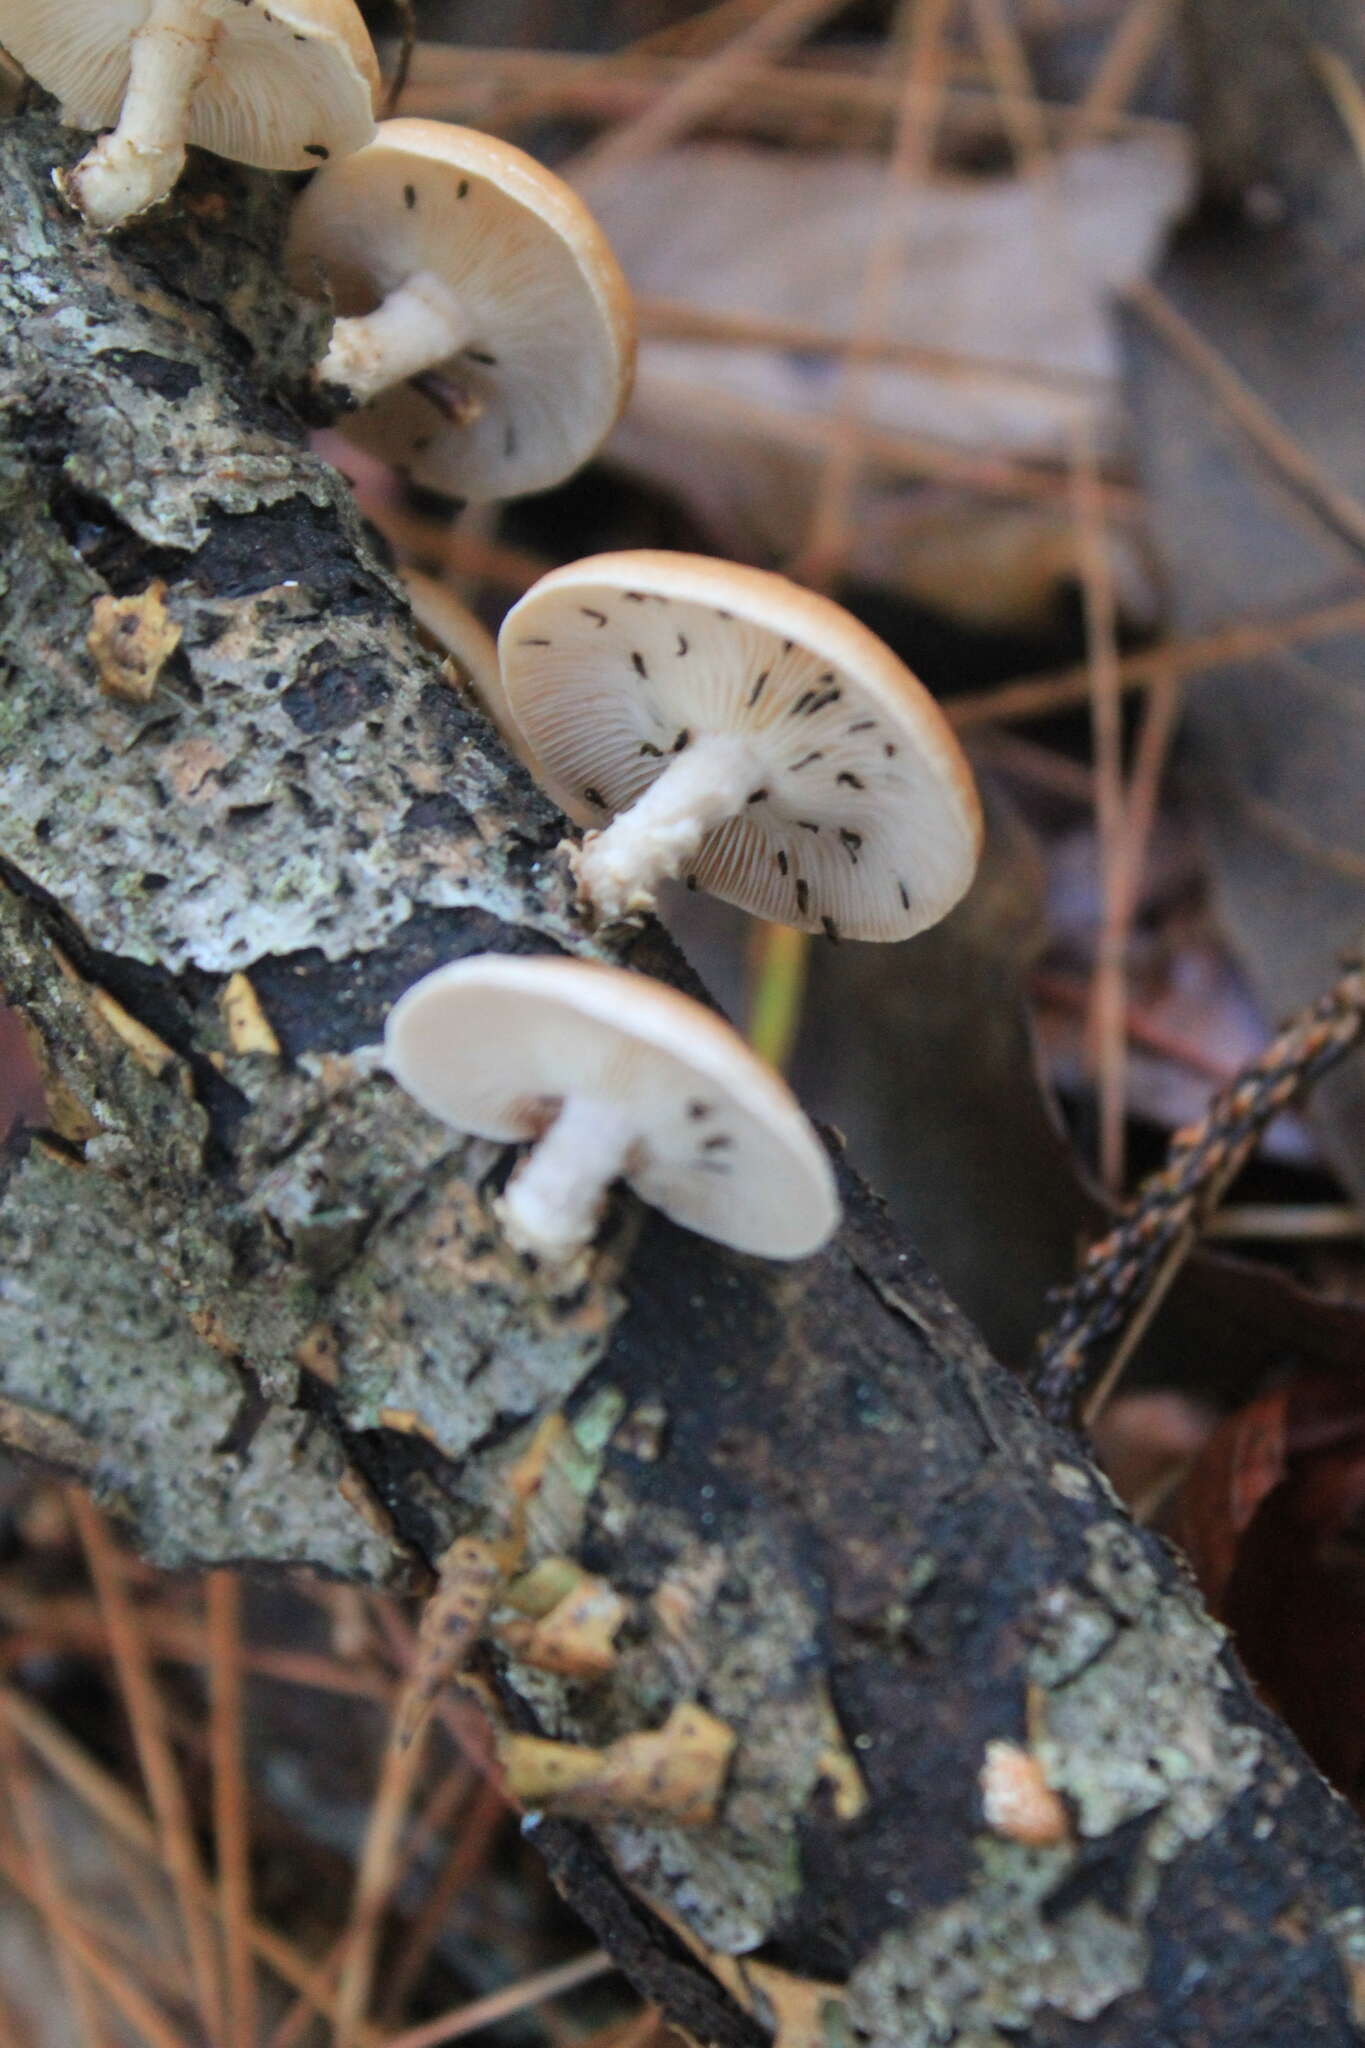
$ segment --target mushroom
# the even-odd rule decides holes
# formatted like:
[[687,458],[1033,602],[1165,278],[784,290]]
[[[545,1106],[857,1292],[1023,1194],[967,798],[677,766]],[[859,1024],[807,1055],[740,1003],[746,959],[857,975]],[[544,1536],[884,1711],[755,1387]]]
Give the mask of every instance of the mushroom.
[[590,558],[549,573],[507,614],[498,643],[509,701],[534,755],[539,779],[572,820],[595,828],[570,855],[583,900],[608,922],[648,910],[661,879],[678,876],[769,921],[838,937],[902,940],[938,921],[968,889],[979,854],[982,818],[971,772],[940,710],[921,684],[879,639],[839,607],[773,574],[702,557],[640,550]]
[[0,36],[31,76],[59,98],[66,123],[91,130],[118,121],[69,174],[56,174],[60,188],[94,227],[112,229],[169,195],[183,168],[187,143],[262,169],[301,170],[362,147],[374,134],[373,99],[380,80],[373,47],[354,0],[0,0]]
[[530,766],[525,743],[510,710],[503,687],[495,640],[479,618],[443,583],[411,568],[401,571],[414,616],[427,639],[452,657],[468,675],[472,693],[515,757]]
[[415,118],[382,122],[371,146],[321,172],[297,202],[288,249],[290,272],[301,289],[316,289],[319,272],[331,287],[340,314],[317,380],[344,389],[361,409],[341,423],[349,436],[430,487],[469,500],[490,500],[547,488],[584,463],[613,426],[626,400],[633,371],[634,325],[628,288],[607,242],[588,211],[564,183],[515,147],[465,128]]
[[727,1024],[686,996],[623,970],[564,958],[482,955],[435,970],[408,990],[389,1015],[384,1042],[389,1071],[422,1106],[455,1128],[502,1142],[534,1142],[498,1205],[510,1242],[556,1265],[568,1262],[592,1240],[610,1185],[619,1177],[675,1221],[737,1249],[772,1258],[796,1259],[814,1252],[836,1228],[840,1210],[828,1159],[803,1112],[781,1080],[755,1057]]

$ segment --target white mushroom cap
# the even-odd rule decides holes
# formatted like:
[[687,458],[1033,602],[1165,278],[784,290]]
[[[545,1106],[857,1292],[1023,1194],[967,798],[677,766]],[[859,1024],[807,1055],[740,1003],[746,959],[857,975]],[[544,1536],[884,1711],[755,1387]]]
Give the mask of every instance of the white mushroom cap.
[[466,402],[452,420],[407,382],[398,381],[340,423],[343,432],[430,487],[479,502],[548,488],[585,463],[613,426],[628,396],[634,364],[634,322],[628,288],[600,228],[565,183],[512,145],[461,127],[411,118],[383,122],[372,145],[321,173],[298,201],[289,246],[291,273],[302,289],[316,288],[319,271],[331,286],[342,321],[366,315],[415,279],[433,281],[444,305],[459,309],[457,344],[436,365]]
[[[601,828],[615,813],[619,823],[588,838],[576,861],[583,894],[609,917],[647,906],[660,876],[671,873],[768,920],[838,937],[902,940],[938,921],[968,889],[979,857],[982,815],[971,772],[937,704],[909,670],[875,635],[835,604],[767,572],[696,556],[639,550],[593,557],[545,575],[508,614],[498,641],[507,693],[547,790],[575,822]],[[689,776],[694,807],[690,823],[664,783]]]
[[[554,1243],[550,1232],[520,1233],[519,1243],[570,1255],[587,1240],[610,1181],[621,1176],[649,1203],[692,1230],[759,1256],[792,1259],[814,1252],[836,1228],[840,1210],[828,1158],[792,1094],[724,1022],[686,996],[623,970],[562,958],[488,955],[462,960],[428,975],[403,996],[389,1017],[385,1041],[389,1071],[427,1110],[456,1128],[502,1142],[541,1141],[509,1187],[506,1208],[513,1211],[518,1181],[532,1173],[573,1118],[568,1172],[584,1169],[583,1223]],[[593,1165],[600,1131],[603,1166]]]
[[452,656],[467,673],[473,693],[501,735],[510,752],[529,765],[525,743],[508,704],[502,682],[496,642],[481,620],[442,582],[413,569],[403,569],[402,576],[416,620],[430,639]]
[[[363,147],[374,133],[373,103],[380,81],[373,46],[354,0],[194,0],[194,11],[210,22],[215,41],[208,69],[190,101],[185,141],[235,161],[270,170],[302,170]],[[117,122],[129,84],[132,42],[153,13],[153,0],[4,0],[0,7],[0,39],[36,80],[60,99],[67,122],[93,131]]]

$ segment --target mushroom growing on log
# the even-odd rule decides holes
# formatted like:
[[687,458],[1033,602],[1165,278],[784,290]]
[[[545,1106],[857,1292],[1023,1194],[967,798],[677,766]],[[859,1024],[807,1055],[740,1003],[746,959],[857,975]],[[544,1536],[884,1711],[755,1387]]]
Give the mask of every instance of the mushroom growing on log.
[[[61,130],[29,116],[0,133],[0,203],[14,258],[0,273],[0,560],[4,722],[0,732],[0,984],[43,1050],[61,1122],[7,1164],[0,1228],[0,1432],[88,1477],[162,1560],[314,1563],[347,1577],[408,1584],[467,1531],[547,1415],[562,1418],[553,1544],[628,1603],[633,1623],[586,1716],[572,1682],[496,1664],[517,1729],[600,1751],[668,1722],[684,1685],[735,1738],[714,1823],[683,1829],[646,1815],[542,1820],[529,1835],[631,1978],[698,2041],[762,2048],[784,1999],[834,2039],[883,2048],[1028,2040],[1038,2048],[1260,2048],[1357,2042],[1365,1917],[1365,1838],[1264,1706],[1163,1545],[1131,1524],[1077,1445],[1045,1426],[852,1175],[841,1174],[846,1223],[826,1250],[797,1267],[747,1260],[649,1215],[631,1251],[570,1297],[489,1242],[479,1191],[494,1156],[434,1125],[376,1067],[385,1011],[421,973],[471,951],[593,953],[687,987],[687,971],[655,929],[595,945],[572,912],[552,858],[559,831],[423,651],[344,491],[265,394],[315,358],[317,331],[280,286],[281,204],[269,181],[218,168],[184,235],[94,239],[54,203],[47,173]],[[161,583],[182,637],[175,702],[104,696],[85,645],[95,599]],[[1002,1836],[983,1817],[980,1774],[992,1743],[1027,1744],[1069,1825],[1048,1845]],[[246,983],[269,1032],[233,1027]]]

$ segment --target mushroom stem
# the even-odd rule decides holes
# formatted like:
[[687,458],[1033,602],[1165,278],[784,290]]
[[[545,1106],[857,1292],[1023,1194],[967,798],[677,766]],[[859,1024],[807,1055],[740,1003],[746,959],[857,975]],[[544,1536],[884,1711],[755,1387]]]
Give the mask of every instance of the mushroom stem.
[[163,199],[175,185],[184,166],[189,103],[212,61],[220,26],[199,0],[153,0],[145,22],[132,38],[129,80],[116,129],[105,135],[64,180],[57,180],[67,196],[92,226],[108,231]]
[[688,742],[642,796],[601,832],[590,833],[570,857],[581,897],[607,922],[653,908],[655,888],[663,878],[681,876],[709,833],[740,812],[763,779],[762,761],[749,740],[734,734],[705,734]]
[[592,1098],[568,1096],[552,1124],[511,1179],[498,1211],[507,1235],[515,1247],[556,1264],[567,1262],[592,1239],[608,1188],[623,1169],[638,1134],[628,1117],[611,1105]]
[[417,272],[391,291],[369,314],[339,318],[334,325],[330,345],[317,372],[319,383],[344,386],[361,405],[397,384],[428,372],[452,357],[470,337],[471,326],[456,294],[434,272]]

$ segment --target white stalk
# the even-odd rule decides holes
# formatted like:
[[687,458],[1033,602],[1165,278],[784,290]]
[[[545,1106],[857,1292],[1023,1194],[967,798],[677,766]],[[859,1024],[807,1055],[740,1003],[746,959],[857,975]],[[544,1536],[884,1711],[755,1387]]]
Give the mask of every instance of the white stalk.
[[762,761],[750,741],[733,734],[706,734],[689,743],[637,801],[601,832],[590,833],[570,857],[581,895],[608,922],[651,909],[659,881],[683,874],[709,833],[740,811],[763,779]]
[[129,82],[116,129],[103,137],[64,181],[65,192],[92,226],[111,229],[163,199],[175,185],[184,166],[189,105],[211,64],[220,26],[197,0],[154,0],[146,20],[132,39]]
[[418,272],[388,294],[378,307],[368,314],[337,319],[333,329],[330,345],[317,373],[321,382],[345,386],[362,405],[395,385],[438,366],[454,356],[470,337],[471,326],[456,294],[435,273]]
[[533,1253],[554,1265],[569,1261],[591,1241],[609,1187],[622,1171],[639,1131],[625,1115],[608,1103],[572,1096],[566,1099],[555,1121],[515,1173],[498,1208],[508,1238],[517,1249]]

